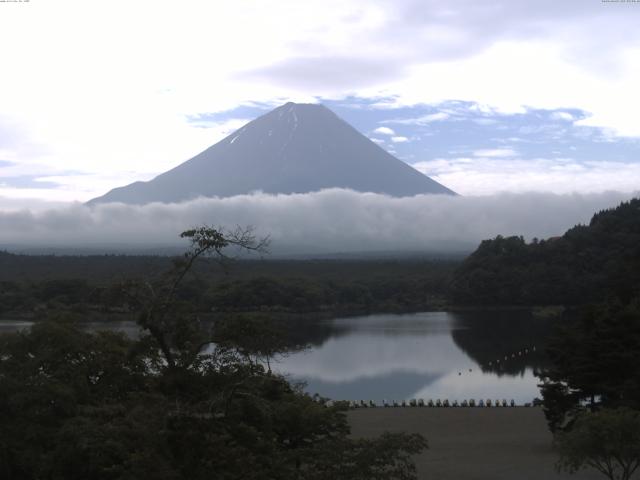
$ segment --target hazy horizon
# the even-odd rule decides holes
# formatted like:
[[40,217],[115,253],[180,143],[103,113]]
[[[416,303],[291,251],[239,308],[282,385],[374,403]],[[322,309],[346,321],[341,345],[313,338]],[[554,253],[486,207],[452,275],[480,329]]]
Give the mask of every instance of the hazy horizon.
[[127,246],[131,248],[185,246],[178,238],[180,232],[197,225],[204,224],[232,229],[238,226],[254,226],[256,235],[271,237],[271,251],[274,255],[381,252],[407,252],[456,253],[473,250],[481,240],[501,235],[523,235],[526,239],[543,238],[560,235],[575,224],[588,222],[596,211],[613,207],[635,195],[617,192],[563,195],[536,193],[469,197],[442,195],[422,195],[400,198],[340,189],[329,189],[305,194],[279,195],[259,193],[223,198],[202,198],[174,204],[153,203],[141,206],[112,203],[89,206],[78,203],[51,209],[35,210],[19,209],[0,211],[0,245],[61,248],[74,247],[95,248],[108,245]]

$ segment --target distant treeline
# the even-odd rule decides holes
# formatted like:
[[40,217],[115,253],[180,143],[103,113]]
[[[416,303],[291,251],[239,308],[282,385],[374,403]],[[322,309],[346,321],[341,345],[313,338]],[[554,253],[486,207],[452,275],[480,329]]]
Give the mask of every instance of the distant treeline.
[[[596,213],[589,224],[574,226],[561,237],[526,242],[522,237],[499,237],[483,241],[475,252],[462,262],[448,259],[431,260],[416,258],[373,260],[237,260],[221,266],[211,258],[201,262],[181,286],[177,299],[194,304],[200,312],[231,311],[237,312],[256,311],[363,313],[374,311],[412,311],[440,308],[446,305],[581,305],[598,302],[612,295],[624,302],[636,295],[640,286],[640,200],[635,199],[616,208]],[[0,252],[0,316],[55,308],[127,313],[127,300],[118,295],[118,286],[131,279],[152,279],[167,271],[174,259],[163,256],[137,256],[115,255],[91,256],[28,256]]]
[[[317,312],[355,313],[373,311],[401,311],[437,308],[445,303],[452,272],[459,263],[448,260],[405,259],[401,260],[239,260],[222,266],[210,259],[194,269],[192,276],[182,284],[178,292],[178,300],[191,303],[201,312],[230,311],[238,312],[251,311]],[[127,312],[127,299],[120,294],[119,286],[133,278],[142,279],[156,277],[170,265],[171,259],[166,257],[96,256],[30,256],[1,253],[0,258],[0,315],[55,309],[70,309],[85,313],[90,310],[106,313]]]
[[17,282],[21,281],[32,282],[38,282],[48,280],[58,280],[81,279],[96,283],[153,274],[165,271],[171,266],[171,258],[166,256],[102,255],[34,255],[16,254],[0,251],[0,281],[7,282]]
[[634,199],[615,208],[596,213],[588,225],[579,225],[570,229],[561,237],[533,241],[528,243],[521,237],[499,237],[482,242],[476,251],[465,260],[456,271],[451,286],[451,298],[454,304],[483,305],[535,305],[554,304],[579,305],[600,301],[611,295],[627,302],[640,288],[640,199]]

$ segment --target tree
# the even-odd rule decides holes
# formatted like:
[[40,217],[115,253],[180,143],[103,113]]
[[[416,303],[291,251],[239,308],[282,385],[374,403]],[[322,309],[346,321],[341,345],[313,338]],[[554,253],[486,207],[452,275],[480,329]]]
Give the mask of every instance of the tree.
[[[421,435],[396,434],[368,440],[350,439],[344,404],[319,402],[254,360],[256,356],[271,356],[279,350],[276,335],[270,331],[266,346],[243,338],[230,323],[212,333],[203,328],[189,304],[177,300],[176,292],[198,258],[211,253],[224,260],[229,246],[258,250],[265,245],[245,230],[230,234],[204,226],[182,234],[191,240],[191,248],[165,275],[150,281],[128,283],[122,290],[139,311],[139,323],[146,333],[135,340],[116,333],[85,333],[78,324],[58,317],[37,324],[29,331],[0,335],[0,477],[9,480],[34,480],[44,478],[55,480],[130,480],[149,477],[164,480],[240,480],[327,478],[346,480],[370,478],[409,480],[415,478],[412,456],[427,447]],[[246,332],[259,335],[267,331],[261,322],[250,325]]]
[[577,413],[585,409],[595,410],[604,407],[614,408],[620,406],[640,409],[640,365],[637,361],[640,356],[640,302],[636,300],[626,304],[614,300],[592,307],[572,321],[563,322],[549,341],[547,352],[552,365],[541,374],[545,414],[552,432],[569,428]]
[[228,315],[217,319],[211,339],[220,348],[232,348],[242,355],[247,362],[259,363],[264,362],[271,373],[271,361],[277,357],[283,357],[293,351],[302,351],[307,345],[295,344],[287,337],[285,325],[282,321],[275,320],[267,315],[256,313],[250,314]]
[[182,257],[175,260],[172,268],[155,280],[129,282],[123,286],[123,292],[139,310],[138,324],[148,332],[156,343],[169,368],[173,369],[178,367],[187,368],[195,361],[201,350],[211,342],[211,338],[199,328],[199,322],[191,316],[193,307],[177,301],[176,296],[179,288],[200,257],[214,255],[223,265],[229,258],[224,250],[229,248],[264,253],[268,244],[268,238],[257,239],[250,228],[238,228],[229,232],[207,226],[203,226],[182,232],[180,237],[190,239],[190,248]]
[[558,465],[559,470],[563,470],[573,473],[585,467],[594,468],[611,480],[629,480],[640,465],[640,412],[624,408],[604,409],[594,413],[584,412],[576,420],[571,430],[557,435],[555,442],[560,458]]
[[154,379],[144,355],[134,354],[132,342],[121,335],[110,332],[85,333],[72,323],[60,318],[55,318],[32,326],[31,331],[0,335],[0,460],[1,478],[13,479],[51,478],[50,473],[63,457],[56,456],[54,450],[69,444],[62,439],[64,430],[99,408],[123,408],[139,395],[148,392]]

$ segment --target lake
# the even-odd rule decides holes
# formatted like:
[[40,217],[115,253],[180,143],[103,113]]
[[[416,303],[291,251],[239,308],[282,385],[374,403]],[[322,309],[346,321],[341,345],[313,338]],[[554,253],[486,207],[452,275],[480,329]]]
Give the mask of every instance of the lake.
[[534,371],[545,366],[544,342],[551,328],[551,321],[535,318],[527,311],[491,311],[458,313],[436,312],[409,314],[388,314],[336,319],[315,326],[324,328],[324,337],[317,335],[312,349],[282,358],[278,363],[276,369],[294,381],[305,381],[307,391],[335,399],[347,400],[400,401],[414,398],[459,400],[470,399],[514,399],[519,405],[540,396]]
[[[292,380],[305,382],[307,392],[338,400],[372,400],[379,404],[384,400],[437,399],[461,400],[468,399],[514,399],[519,405],[540,396],[534,371],[545,366],[544,342],[551,328],[551,321],[533,317],[529,311],[446,312],[430,312],[410,314],[383,314],[300,323],[295,326],[297,338],[312,345],[309,349],[279,359],[272,367]],[[109,323],[110,328],[135,336],[138,328],[131,322]],[[29,323],[1,321],[0,332],[29,327]],[[103,324],[88,324],[90,329],[102,328]]]

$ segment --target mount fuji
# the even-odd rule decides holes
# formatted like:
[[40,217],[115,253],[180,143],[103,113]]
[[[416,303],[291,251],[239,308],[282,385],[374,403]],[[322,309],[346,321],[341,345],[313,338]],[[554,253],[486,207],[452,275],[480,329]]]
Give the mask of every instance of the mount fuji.
[[87,203],[120,202],[130,204],[144,204],[154,202],[178,202],[200,197],[227,197],[260,191],[275,194],[305,193],[330,188],[343,188],[363,192],[381,193],[396,197],[413,196],[417,194],[456,194],[450,190],[388,153],[324,106],[317,104],[303,104],[287,103],[254,120],[189,160],[147,182],[137,182],[115,189]]

